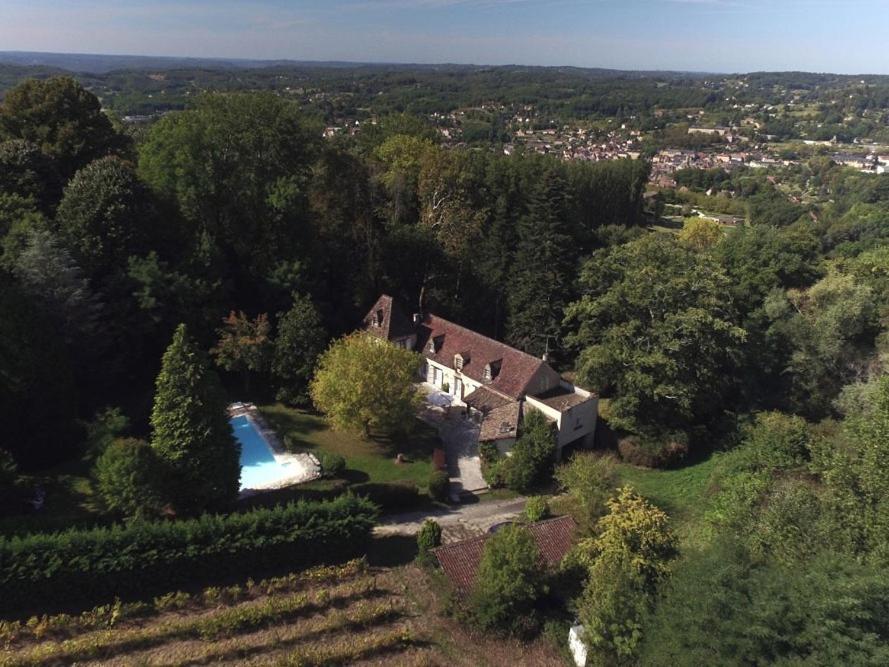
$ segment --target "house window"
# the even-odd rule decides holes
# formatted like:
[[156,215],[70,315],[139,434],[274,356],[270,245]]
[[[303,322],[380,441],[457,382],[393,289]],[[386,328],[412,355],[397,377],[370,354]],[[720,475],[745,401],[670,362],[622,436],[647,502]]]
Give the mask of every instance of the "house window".
[[456,371],[461,372],[463,368],[463,358],[460,354],[456,354],[454,358],[454,367]]

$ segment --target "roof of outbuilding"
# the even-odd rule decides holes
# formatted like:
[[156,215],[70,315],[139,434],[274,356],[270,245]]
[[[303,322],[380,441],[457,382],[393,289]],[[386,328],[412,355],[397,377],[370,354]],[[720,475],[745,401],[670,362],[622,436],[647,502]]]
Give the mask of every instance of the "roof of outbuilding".
[[[468,594],[474,586],[485,543],[491,535],[483,535],[477,537],[445,545],[432,550],[442,569],[461,595]],[[571,548],[577,524],[569,515],[555,518],[529,524],[529,529],[536,543],[543,561],[549,567],[556,567]]]
[[[524,395],[532,378],[545,361],[435,315],[426,314],[417,329],[418,336],[417,349],[426,357],[448,367],[453,367],[455,354],[464,355],[464,362],[461,372],[471,379],[484,384],[511,398],[518,399]],[[491,381],[486,381],[483,374],[487,364],[499,362],[499,369]],[[429,339],[435,340],[435,351],[430,351],[428,344]]]

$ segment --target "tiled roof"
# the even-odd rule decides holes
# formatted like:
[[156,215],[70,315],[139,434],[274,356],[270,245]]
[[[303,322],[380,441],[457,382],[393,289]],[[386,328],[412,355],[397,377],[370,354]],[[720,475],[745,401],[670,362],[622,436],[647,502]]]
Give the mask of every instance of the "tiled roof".
[[531,396],[536,400],[560,412],[562,412],[570,408],[589,400],[590,396],[584,394],[562,386],[558,386],[544,393]]
[[371,334],[387,340],[393,340],[406,337],[414,333],[414,325],[410,317],[406,315],[392,297],[384,294],[377,301],[369,311],[362,322],[362,328]]
[[[445,545],[432,550],[442,569],[460,594],[466,595],[473,588],[485,544],[490,534],[477,537]],[[529,528],[539,550],[543,561],[549,567],[556,567],[571,548],[576,527],[575,521],[569,516],[563,516],[530,524]]]
[[[475,381],[485,384],[514,399],[519,399],[526,393],[529,383],[540,367],[545,363],[540,359],[437,316],[429,314],[424,316],[418,328],[417,348],[424,356],[450,368],[454,368],[454,358],[458,353],[464,356],[463,374]],[[493,363],[496,373],[491,381],[486,381],[484,375],[485,365]],[[434,352],[429,347],[429,339],[434,341]],[[499,372],[495,369],[499,363]]]
[[514,402],[514,399],[509,398],[490,389],[486,386],[482,386],[464,397],[464,401],[468,406],[480,411],[485,412],[508,404]]
[[505,404],[487,411],[484,415],[480,425],[479,442],[486,442],[517,437],[518,426],[522,404],[518,401],[511,401]]

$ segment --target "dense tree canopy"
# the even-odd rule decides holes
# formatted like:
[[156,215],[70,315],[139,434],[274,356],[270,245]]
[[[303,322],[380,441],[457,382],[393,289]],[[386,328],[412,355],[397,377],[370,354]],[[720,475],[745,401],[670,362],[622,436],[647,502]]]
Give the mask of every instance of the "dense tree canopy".
[[578,370],[584,382],[606,394],[613,395],[611,415],[616,426],[642,433],[686,428],[716,415],[722,407],[720,400],[727,388],[727,373],[733,366],[733,356],[745,339],[745,331],[735,324],[735,316],[728,293],[728,280],[717,264],[708,257],[694,253],[669,236],[652,234],[621,246],[595,253],[582,270],[580,278],[582,297],[567,309],[567,322],[576,332],[569,338],[578,351]]
[[125,139],[115,131],[110,120],[102,111],[98,99],[71,77],[56,77],[44,80],[29,79],[7,93],[0,108],[0,137],[27,141],[35,145],[45,154],[55,159],[63,177],[68,178],[76,171],[90,162],[111,153],[119,153],[127,148]]

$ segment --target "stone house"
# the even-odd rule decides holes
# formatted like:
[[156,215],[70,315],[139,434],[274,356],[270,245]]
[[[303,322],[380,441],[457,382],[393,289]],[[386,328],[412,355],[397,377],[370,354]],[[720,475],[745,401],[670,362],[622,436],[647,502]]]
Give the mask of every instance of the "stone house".
[[390,296],[382,295],[364,318],[362,327],[366,332],[399,346],[414,350],[425,357],[420,379],[429,385],[449,394],[454,404],[464,406],[480,426],[479,442],[494,442],[502,453],[508,453],[518,436],[523,412],[529,409],[539,410],[558,427],[558,456],[565,446],[592,443],[596,427],[598,400],[596,396],[567,382],[543,360],[430,313],[407,316]]

